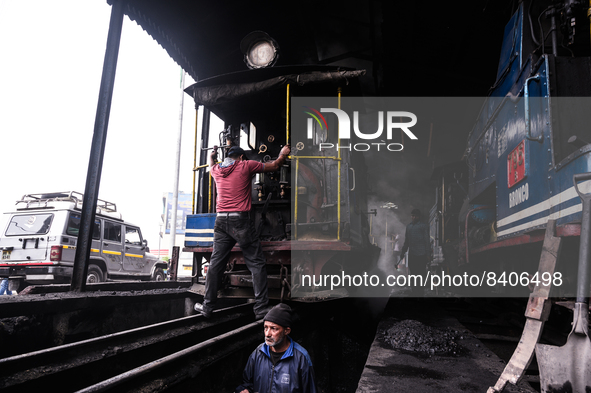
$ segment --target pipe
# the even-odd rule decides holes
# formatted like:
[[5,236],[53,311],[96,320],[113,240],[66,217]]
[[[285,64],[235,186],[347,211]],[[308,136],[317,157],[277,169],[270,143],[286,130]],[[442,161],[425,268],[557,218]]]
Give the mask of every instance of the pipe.
[[173,191],[172,212],[170,234],[170,241],[169,252],[171,252],[175,246],[177,229],[176,225],[177,221],[178,197],[178,193],[180,172],[180,163],[182,139],[182,131],[183,113],[184,99],[185,71],[181,69],[181,96],[179,112],[179,126],[177,136],[175,160],[175,169],[173,181]]
[[556,58],[558,55],[558,44],[557,31],[556,18],[557,10],[553,8],[551,12],[550,21],[551,19],[551,27],[552,49],[552,53]]
[[81,215],[80,230],[78,237],[70,291],[79,292],[85,291],[87,271],[92,241],[92,231],[95,218],[100,181],[112,98],[123,22],[123,1],[113,1],[103,68],[92,141]]

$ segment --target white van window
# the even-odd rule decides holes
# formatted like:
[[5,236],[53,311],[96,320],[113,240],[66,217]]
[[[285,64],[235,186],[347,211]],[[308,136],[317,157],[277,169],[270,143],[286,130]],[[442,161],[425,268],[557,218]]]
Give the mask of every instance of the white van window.
[[138,245],[138,246],[142,244],[140,233],[138,228],[128,227],[126,225],[126,230],[125,243],[127,244]]
[[112,241],[116,242],[121,243],[121,224],[119,224],[111,222],[105,220],[104,225],[104,240]]
[[[79,232],[81,216],[76,213],[72,213],[69,218],[67,227],[66,234],[74,236],[78,236]],[[92,238],[96,240],[100,240],[100,220],[95,220],[93,228]]]
[[32,214],[28,215],[16,215],[11,218],[6,232],[6,236],[31,235],[39,235],[48,233],[53,218],[53,214]]

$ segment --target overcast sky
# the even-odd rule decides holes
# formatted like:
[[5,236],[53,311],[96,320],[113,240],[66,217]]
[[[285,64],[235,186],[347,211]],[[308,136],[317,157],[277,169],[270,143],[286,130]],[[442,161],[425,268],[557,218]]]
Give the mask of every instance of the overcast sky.
[[[0,166],[2,173],[0,197],[0,210],[4,212],[12,209],[16,200],[25,194],[65,191],[84,191],[111,9],[105,0],[0,0],[0,40],[1,44],[0,81]],[[152,249],[158,248],[158,236],[163,193],[172,192],[181,95],[180,85],[181,69],[154,40],[135,23],[125,17],[123,26],[99,197],[116,204],[124,219],[140,226]],[[185,93],[180,182],[179,190],[191,193],[195,115],[193,100]],[[185,87],[194,82],[188,75]]]

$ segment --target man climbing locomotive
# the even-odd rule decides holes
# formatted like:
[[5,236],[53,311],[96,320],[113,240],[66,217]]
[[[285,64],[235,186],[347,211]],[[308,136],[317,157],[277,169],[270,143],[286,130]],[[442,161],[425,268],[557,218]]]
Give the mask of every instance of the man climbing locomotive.
[[281,150],[278,158],[274,161],[266,163],[255,161],[250,161],[246,158],[244,150],[237,146],[230,147],[223,162],[217,164],[217,146],[214,146],[209,162],[212,177],[215,181],[217,190],[217,200],[216,205],[217,215],[214,228],[213,250],[206,280],[204,302],[195,304],[195,310],[202,313],[206,318],[210,317],[217,300],[217,291],[220,286],[224,270],[229,258],[230,253],[236,242],[240,246],[247,266],[252,275],[255,299],[254,312],[257,319],[262,319],[269,310],[266,267],[260,240],[250,216],[252,176],[257,173],[275,172],[281,168],[290,152],[290,146],[286,145]]

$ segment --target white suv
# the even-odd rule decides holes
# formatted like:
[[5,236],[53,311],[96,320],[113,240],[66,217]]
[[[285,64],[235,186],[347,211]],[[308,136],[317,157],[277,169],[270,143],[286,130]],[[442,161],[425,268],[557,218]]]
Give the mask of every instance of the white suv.
[[[83,195],[75,192],[63,192],[47,194],[26,194],[21,200],[17,201],[15,210],[6,213],[0,231],[0,278],[8,277],[11,282],[10,287],[19,290],[30,284],[69,283],[72,275],[77,239],[79,230]],[[148,252],[147,241],[142,238],[140,228],[122,220],[120,214],[115,210],[117,205],[98,199],[88,271],[87,282],[91,283],[109,280],[164,280],[167,264]]]

